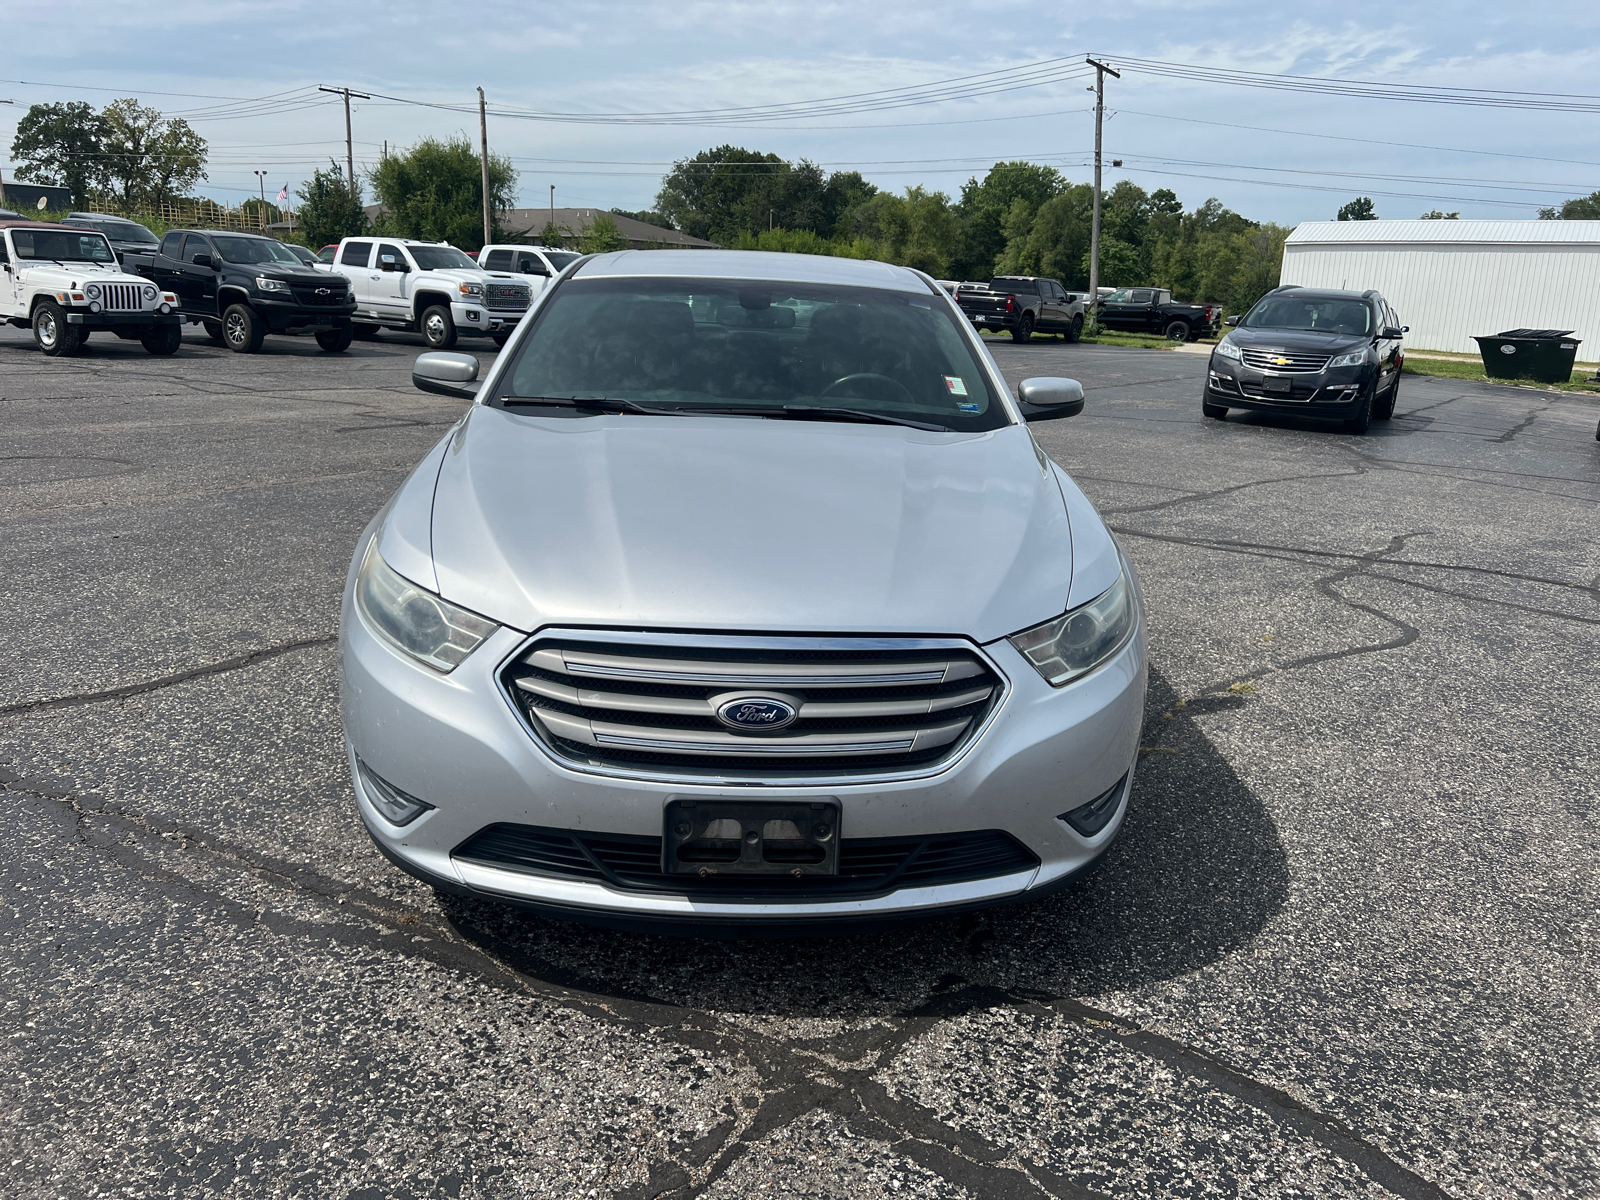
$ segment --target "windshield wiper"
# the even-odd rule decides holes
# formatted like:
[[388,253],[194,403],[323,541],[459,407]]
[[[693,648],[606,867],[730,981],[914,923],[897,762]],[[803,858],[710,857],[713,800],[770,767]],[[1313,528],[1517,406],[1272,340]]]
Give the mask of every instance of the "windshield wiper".
[[501,405],[591,408],[601,412],[632,413],[647,415],[687,415],[681,410],[658,408],[640,404],[631,400],[607,397],[560,397],[538,396],[533,397],[511,396],[502,398]]
[[865,410],[803,405],[783,405],[780,410],[785,416],[803,419],[828,420],[851,420],[861,422],[895,425],[928,431],[949,432],[949,427]]

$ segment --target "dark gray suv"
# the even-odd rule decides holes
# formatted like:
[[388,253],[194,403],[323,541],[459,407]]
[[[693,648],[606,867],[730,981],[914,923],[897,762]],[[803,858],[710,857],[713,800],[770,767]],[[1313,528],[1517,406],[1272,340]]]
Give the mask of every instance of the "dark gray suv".
[[1229,408],[1284,412],[1342,422],[1347,433],[1365,434],[1372,419],[1386,420],[1393,415],[1403,361],[1402,338],[1407,329],[1376,290],[1357,292],[1282,286],[1268,293],[1242,318],[1228,319],[1233,328],[1212,351],[1202,409],[1206,417],[1224,419]]

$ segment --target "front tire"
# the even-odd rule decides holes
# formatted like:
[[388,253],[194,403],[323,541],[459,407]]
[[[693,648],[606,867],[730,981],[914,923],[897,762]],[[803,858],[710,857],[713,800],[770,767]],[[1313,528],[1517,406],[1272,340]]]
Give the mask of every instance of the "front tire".
[[1374,419],[1383,420],[1391,419],[1393,415],[1398,396],[1399,378],[1398,373],[1394,382],[1384,399],[1374,406],[1372,415]]
[[1229,410],[1227,406],[1213,403],[1207,398],[1203,398],[1201,407],[1203,416],[1207,418],[1220,420],[1225,419]]
[[1081,314],[1074,317],[1070,327],[1066,334],[1066,341],[1070,343],[1076,343],[1080,341],[1084,326],[1084,318]]
[[1025,314],[1012,332],[1012,339],[1014,343],[1023,344],[1028,343],[1031,339],[1034,327],[1034,322],[1031,315]]
[[222,326],[225,346],[235,353],[256,353],[261,349],[266,333],[265,323],[246,304],[233,304],[223,313]]
[[1175,320],[1168,325],[1165,330],[1165,335],[1168,340],[1181,343],[1191,341],[1191,327],[1187,322],[1180,320]]
[[66,314],[58,304],[46,301],[35,310],[32,321],[34,338],[41,351],[47,356],[53,357],[70,355],[78,350],[80,343],[80,331],[66,320]]
[[497,332],[491,335],[493,341],[497,348],[503,348],[509,341],[511,334],[506,332]]
[[169,356],[176,353],[180,347],[182,339],[182,330],[180,324],[158,325],[138,338],[147,353],[153,356]]
[[346,325],[316,332],[315,338],[320,348],[325,351],[335,353],[344,352],[349,348],[354,336],[351,326]]
[[441,305],[434,305],[424,310],[420,322],[421,331],[428,346],[434,350],[449,350],[456,344],[457,338],[456,328],[449,308]]

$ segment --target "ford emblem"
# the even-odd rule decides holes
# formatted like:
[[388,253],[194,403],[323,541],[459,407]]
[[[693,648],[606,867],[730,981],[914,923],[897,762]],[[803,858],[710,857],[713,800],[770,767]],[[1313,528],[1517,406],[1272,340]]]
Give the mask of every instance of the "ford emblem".
[[715,708],[716,718],[728,728],[744,731],[781,729],[793,723],[798,715],[797,705],[787,700],[766,696],[739,696],[722,701]]

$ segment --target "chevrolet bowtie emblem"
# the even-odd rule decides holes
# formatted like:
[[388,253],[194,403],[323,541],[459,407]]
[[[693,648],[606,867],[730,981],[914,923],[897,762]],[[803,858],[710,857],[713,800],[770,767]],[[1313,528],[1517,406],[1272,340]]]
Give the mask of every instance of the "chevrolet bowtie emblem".
[[1271,360],[1274,365],[1289,365],[1291,361],[1288,357],[1275,357]]

